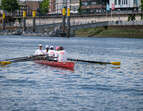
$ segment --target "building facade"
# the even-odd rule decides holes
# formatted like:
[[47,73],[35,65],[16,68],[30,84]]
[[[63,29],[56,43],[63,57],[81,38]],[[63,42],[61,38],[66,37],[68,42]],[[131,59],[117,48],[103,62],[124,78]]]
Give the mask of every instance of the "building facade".
[[37,11],[39,9],[40,3],[40,2],[44,0],[22,0],[18,0],[18,2],[20,5],[20,11],[19,9],[20,13],[22,12],[23,14],[23,11],[26,11],[27,15],[32,15],[33,10],[34,11]]
[[16,11],[15,10],[15,15],[23,15],[23,11],[26,11],[26,6],[27,8],[26,3],[26,2],[18,0],[18,4],[20,5],[20,9]]
[[[23,11],[26,11],[27,15],[32,15],[33,10],[34,11],[37,11],[39,9],[40,3],[42,0],[17,0],[19,5],[20,5],[20,9],[15,11],[15,15],[23,15]],[[0,0],[0,5],[1,3],[1,1],[3,0]]]
[[50,0],[50,6],[49,4],[50,9],[49,7],[49,13],[52,14],[61,14],[62,13],[62,9],[65,8],[66,8],[70,7],[71,11],[71,13],[77,13],[79,6],[79,0]]
[[55,0],[55,13],[58,14],[62,13],[62,9],[64,8],[67,8],[70,3],[70,0]]
[[78,13],[78,11],[80,4],[80,0],[71,0],[70,4],[71,12],[72,13]]
[[55,14],[56,9],[55,8],[56,0],[49,0],[49,13],[51,14]]
[[28,15],[32,15],[33,10],[34,11],[37,11],[38,10],[40,5],[40,1],[26,1],[26,11]]
[[81,6],[82,12],[87,12],[91,13],[89,12],[100,13],[105,13],[106,11],[106,4],[109,4],[109,0],[81,0]]
[[141,4],[140,0],[110,0],[110,1],[109,5],[110,3],[110,8],[112,8],[112,4],[116,5],[115,6],[115,11],[119,9],[122,11],[136,11],[140,10],[140,6]]

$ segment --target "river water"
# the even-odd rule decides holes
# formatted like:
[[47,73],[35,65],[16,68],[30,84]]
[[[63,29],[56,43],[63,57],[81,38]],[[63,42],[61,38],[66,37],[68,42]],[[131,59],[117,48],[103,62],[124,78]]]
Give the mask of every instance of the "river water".
[[72,58],[107,62],[120,61],[122,64],[119,66],[115,66],[110,64],[106,65],[95,64],[89,63],[75,62],[74,71],[58,68],[37,64],[31,61],[27,62],[20,62],[14,63],[4,66],[0,66],[0,111],[143,111],[143,39],[114,38],[83,38],[79,37],[67,38],[61,38],[53,37],[55,38],[45,37],[34,37],[12,36],[0,36],[0,60],[11,58],[33,55],[39,44],[45,45],[60,46],[62,45],[67,52],[67,57]]

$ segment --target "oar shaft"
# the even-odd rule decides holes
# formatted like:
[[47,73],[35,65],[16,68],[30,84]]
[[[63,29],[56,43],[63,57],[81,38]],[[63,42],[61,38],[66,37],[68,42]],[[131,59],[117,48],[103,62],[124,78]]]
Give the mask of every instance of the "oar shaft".
[[105,64],[109,64],[111,63],[105,62],[94,61],[84,60],[76,59],[72,59],[68,58],[68,60],[75,61],[85,62],[92,63],[96,63]]
[[15,63],[13,62],[18,62],[29,61],[33,61],[33,59],[31,58],[27,58],[23,59],[19,59],[15,60],[10,60],[10,62]]
[[21,57],[17,58],[5,59],[7,61],[12,60],[16,60],[29,58],[30,57]]
[[107,64],[120,65],[122,63],[118,62],[106,62],[94,61],[85,60],[77,59],[73,59],[69,58],[66,60],[76,61],[85,62],[92,63],[103,64]]
[[41,56],[31,56],[27,57],[29,56],[25,57],[21,57],[17,58],[8,59],[1,61],[0,60],[0,65],[5,65],[10,64],[16,62],[20,62],[29,61],[38,60],[36,59],[41,60],[42,59],[43,60],[47,59],[47,60],[49,59],[45,57],[40,55]]

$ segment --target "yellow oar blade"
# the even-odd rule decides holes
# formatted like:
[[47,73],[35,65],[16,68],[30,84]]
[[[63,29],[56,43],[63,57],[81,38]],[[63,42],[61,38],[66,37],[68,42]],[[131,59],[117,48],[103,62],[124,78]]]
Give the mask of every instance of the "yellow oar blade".
[[1,61],[1,63],[0,61],[1,65],[5,65],[10,64],[13,62],[7,61]]
[[121,65],[121,62],[110,62],[110,64],[117,65]]

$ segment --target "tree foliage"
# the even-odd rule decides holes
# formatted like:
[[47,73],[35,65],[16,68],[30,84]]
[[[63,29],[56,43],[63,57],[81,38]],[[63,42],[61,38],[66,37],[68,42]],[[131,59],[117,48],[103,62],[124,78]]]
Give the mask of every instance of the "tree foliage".
[[40,8],[38,10],[39,13],[43,15],[43,14],[47,14],[49,11],[49,0],[43,0],[40,4]]
[[2,4],[1,2],[2,9],[8,12],[13,12],[19,9],[20,7],[20,6],[17,1],[18,0],[2,0]]
[[132,21],[136,20],[136,16],[133,14],[128,16],[128,21]]
[[143,10],[143,0],[141,0],[141,10]]
[[78,10],[79,14],[80,13],[82,12],[81,5],[82,7],[81,0],[79,0],[80,4]]

